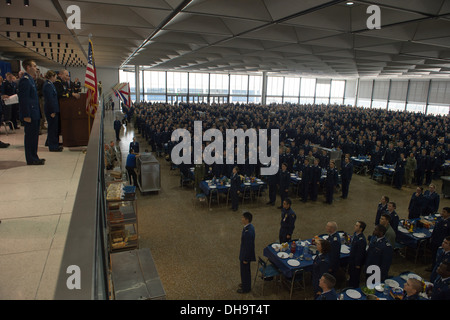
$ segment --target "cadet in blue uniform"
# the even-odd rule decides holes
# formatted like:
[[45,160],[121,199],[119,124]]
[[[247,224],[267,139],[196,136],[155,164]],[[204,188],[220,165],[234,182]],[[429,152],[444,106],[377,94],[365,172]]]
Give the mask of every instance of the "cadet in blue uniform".
[[317,246],[318,253],[314,259],[312,269],[312,275],[311,273],[313,290],[316,299],[320,295],[322,291],[319,285],[320,279],[324,273],[328,273],[330,268],[329,253],[331,249],[331,246],[328,240],[319,239],[316,243],[316,248]]
[[403,153],[400,153],[400,156],[397,161],[395,165],[394,184],[395,187],[400,190],[402,186],[405,172],[406,163],[406,159]]
[[[0,87],[0,95],[9,97],[14,95],[18,93],[17,85],[15,81],[15,77],[9,72],[6,75],[6,79]],[[13,122],[9,124],[11,129],[19,129],[17,122],[19,118],[19,104],[14,104],[12,105],[4,105],[5,110],[4,115],[5,113],[5,120]],[[9,119],[7,117],[8,115]]]
[[240,187],[241,185],[241,178],[239,174],[239,167],[235,166],[233,169],[232,175],[230,179],[230,193],[231,197],[232,209],[233,211],[237,211],[238,209],[239,195],[238,197]]
[[341,178],[342,182],[342,194],[341,198],[345,199],[348,197],[349,187],[353,172],[353,165],[350,161],[350,157],[345,157],[344,162],[345,162],[342,168]]
[[396,208],[396,203],[392,201],[390,201],[389,203],[388,201],[387,209],[386,213],[388,213],[390,217],[390,225],[396,234],[397,230],[398,232],[398,227],[400,219],[398,215],[395,210]]
[[135,137],[133,137],[132,143],[131,141],[129,147],[129,151],[130,153],[132,149],[135,153],[139,153],[140,149],[139,148],[139,142],[137,142]]
[[437,213],[439,208],[440,201],[440,197],[438,193],[436,193],[436,187],[433,183],[429,185],[429,190],[424,191],[424,196],[426,200],[426,208],[424,214],[427,215]]
[[437,249],[436,256],[434,263],[434,266],[431,273],[430,280],[432,282],[434,282],[437,278],[438,274],[437,273],[437,269],[441,262],[446,261],[450,261],[450,236],[448,236],[442,241],[442,246]]
[[241,285],[237,292],[240,293],[245,293],[250,292],[251,288],[251,273],[250,262],[256,260],[255,253],[255,230],[252,224],[252,214],[249,212],[244,212],[242,216],[242,222],[244,226],[241,236],[241,241],[239,257],[240,263]]
[[279,235],[279,239],[280,243],[282,243],[287,242],[292,240],[292,235],[295,228],[296,215],[294,211],[292,210],[291,206],[292,202],[290,198],[285,198],[283,202],[283,207],[281,211],[281,219]]
[[412,278],[408,278],[404,285],[404,293],[402,301],[403,300],[422,300],[419,294],[423,291],[423,285],[421,281],[417,279]]
[[122,125],[121,121],[120,121],[117,116],[116,119],[113,124],[114,130],[115,130],[116,138],[117,141],[121,141],[120,140],[119,136]]
[[56,90],[54,84],[53,84],[56,80],[56,73],[50,70],[46,74],[46,81],[44,82],[42,90],[44,99],[44,110],[48,125],[47,134],[47,141],[46,145],[48,145],[50,151],[55,152],[59,152],[63,151],[63,147],[59,146],[59,129],[58,129],[60,109]]
[[302,174],[301,189],[302,187],[302,200],[303,202],[307,202],[308,195],[310,187],[312,176],[312,170],[310,165],[309,164],[309,160],[307,156],[304,161],[304,164]]
[[341,239],[337,231],[337,225],[335,221],[331,221],[326,224],[326,231],[329,235],[327,240],[330,242],[331,249],[329,253],[330,268],[328,272],[335,276],[336,276],[338,269],[339,271],[340,261]]
[[290,182],[290,174],[288,170],[287,169],[287,164],[283,163],[281,167],[281,170],[279,175],[280,179],[279,185],[280,191],[279,189],[281,200],[281,204],[278,208],[278,209],[282,209],[284,199],[288,197],[288,194]]
[[338,183],[338,173],[336,168],[335,167],[335,162],[331,159],[330,164],[330,165],[327,171],[327,175],[325,184],[326,186],[326,199],[325,203],[332,204],[333,200],[334,190]]
[[269,201],[265,204],[274,206],[276,201],[277,187],[277,183],[279,179],[279,176],[278,171],[277,173],[269,176],[267,176],[268,191],[269,197]]
[[423,187],[419,186],[415,189],[417,191],[412,194],[409,204],[408,209],[409,214],[408,215],[408,219],[414,219],[418,218],[423,215],[424,215],[425,206],[426,204],[426,200],[423,195]]
[[316,300],[338,300],[338,296],[334,288],[334,287],[336,283],[336,278],[332,275],[328,273],[324,273],[320,279],[319,282],[319,286],[322,290],[322,292],[317,296]]
[[385,196],[382,196],[380,202],[377,207],[377,211],[375,221],[375,225],[378,225],[380,220],[381,215],[387,211],[388,201],[389,203],[389,197]]
[[312,171],[312,175],[310,193],[310,197],[312,201],[316,201],[317,200],[318,192],[320,184],[321,173],[322,171],[321,167],[319,165],[319,159],[315,157],[314,162],[314,163],[311,169]]
[[433,284],[433,288],[431,294],[431,300],[450,300],[450,262],[443,261],[439,266],[437,270],[438,276]]
[[442,243],[446,237],[450,236],[450,207],[444,207],[441,212],[441,217],[439,217],[435,224],[430,240],[430,248],[432,252],[432,262],[433,264],[430,271],[437,266],[435,265],[437,250]]
[[19,89],[18,93],[20,110],[20,119],[25,125],[25,131],[24,141],[26,161],[28,165],[42,165],[45,163],[45,159],[40,159],[37,154],[38,146],[40,121],[41,115],[38,95],[34,79],[33,79],[36,75],[37,67],[35,61],[31,60],[24,60],[22,65],[26,72],[20,80],[19,83]]
[[383,225],[377,225],[375,228],[367,250],[366,257],[365,266],[366,270],[369,266],[374,265],[379,267],[381,272],[381,276],[380,280],[383,281],[388,277],[388,273],[392,262],[393,253],[393,249],[392,247],[385,237],[386,229]]
[[355,288],[359,287],[361,271],[364,265],[365,259],[367,242],[365,237],[363,233],[366,227],[366,223],[362,221],[357,221],[355,224],[353,237],[351,238],[350,253],[348,260],[348,273],[349,275],[348,286]]

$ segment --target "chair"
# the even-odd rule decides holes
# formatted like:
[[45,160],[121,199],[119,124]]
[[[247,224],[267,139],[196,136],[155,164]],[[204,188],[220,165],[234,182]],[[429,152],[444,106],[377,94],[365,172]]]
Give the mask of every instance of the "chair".
[[1,121],[0,124],[4,126],[6,135],[8,135],[8,127],[10,131],[14,132],[14,128],[13,124],[10,120],[6,120],[5,116],[0,114],[1,117],[0,118]]
[[206,195],[203,193],[199,193],[198,195],[197,193],[194,199],[194,206],[198,203],[205,203],[206,205]]
[[295,288],[302,288],[305,290],[306,287],[305,283],[304,270],[302,269],[297,269],[294,271],[294,275],[290,278],[285,278],[285,283],[286,285],[287,283],[290,288],[290,299],[292,299],[292,295]]
[[180,184],[182,188],[185,184],[190,184],[192,183],[192,179],[188,177],[185,175],[184,174],[184,173],[180,171]]
[[214,196],[215,196],[218,204],[219,204],[219,193],[217,189],[210,189],[209,196],[209,208],[211,208],[211,204],[213,197]]
[[280,273],[278,269],[270,263],[269,263],[265,261],[260,257],[258,257],[257,271],[256,272],[253,287],[255,286],[256,280],[258,276],[259,273],[261,275],[260,276],[263,281],[262,291],[262,295],[264,295],[264,285],[266,281],[266,279],[268,279],[281,276],[280,275]]
[[244,204],[245,200],[251,200],[252,193],[251,186],[245,186],[243,191],[242,194],[242,204]]
[[257,192],[257,199],[258,201],[263,198],[262,197],[264,194],[265,196],[265,191],[266,189],[264,185],[262,184],[260,185],[259,186]]

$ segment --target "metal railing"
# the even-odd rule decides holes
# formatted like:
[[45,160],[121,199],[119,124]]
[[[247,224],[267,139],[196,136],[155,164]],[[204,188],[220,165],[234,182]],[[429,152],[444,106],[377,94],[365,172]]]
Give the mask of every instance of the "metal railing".
[[103,119],[104,108],[99,106],[91,130],[87,151],[80,178],[67,236],[54,296],[54,300],[109,300],[109,261],[106,226],[105,205],[104,155]]

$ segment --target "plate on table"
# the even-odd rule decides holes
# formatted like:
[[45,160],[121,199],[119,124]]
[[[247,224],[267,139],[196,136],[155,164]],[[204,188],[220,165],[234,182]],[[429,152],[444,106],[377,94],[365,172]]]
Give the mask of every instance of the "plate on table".
[[340,253],[341,251],[341,253],[346,254],[350,253],[350,249],[349,247],[345,245],[341,245]]
[[327,235],[326,235],[322,236],[323,241],[324,240],[327,240],[329,236]]
[[409,233],[409,232],[406,228],[399,226],[398,229],[400,232],[405,233]]
[[415,233],[417,232],[413,233],[413,237],[414,236],[418,238],[422,238],[426,237],[426,234],[422,233]]
[[262,181],[257,181],[257,184],[264,184],[264,182]]
[[283,259],[287,258],[290,256],[285,252],[279,252],[278,251],[277,256]]
[[416,279],[420,281],[424,280],[422,279],[423,278],[418,275],[413,273],[412,273],[410,273],[407,275],[408,279],[413,278],[411,279]]
[[247,182],[243,184],[246,185],[248,186],[252,184]]
[[397,288],[395,287],[399,287],[399,285],[397,281],[390,279],[386,279],[384,283],[390,287]]
[[348,289],[346,292],[346,293],[349,297],[353,299],[357,299],[361,298],[361,293],[353,289]]
[[374,287],[376,291],[381,292],[385,291],[384,290],[384,284],[379,284]]
[[217,188],[217,186],[216,185],[212,185],[208,187],[212,189]]
[[440,217],[441,215],[438,213],[437,212],[434,216],[436,217]]
[[300,265],[300,261],[299,261],[295,259],[289,259],[287,262],[289,265],[295,267]]
[[231,187],[231,184],[227,184],[224,186],[228,187]]
[[279,251],[279,250],[281,247],[281,245],[277,243],[275,243],[270,246],[275,250]]

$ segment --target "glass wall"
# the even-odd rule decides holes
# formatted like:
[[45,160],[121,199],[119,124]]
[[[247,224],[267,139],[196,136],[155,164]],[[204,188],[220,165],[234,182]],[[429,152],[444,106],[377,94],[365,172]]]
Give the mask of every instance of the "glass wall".
[[[321,79],[276,75],[267,75],[266,103],[319,104],[342,104],[367,108],[377,108],[398,111],[418,112],[437,115],[448,115],[450,107],[450,81],[446,80],[402,79],[387,80],[383,79],[351,79],[345,80]],[[173,103],[186,102],[203,103],[247,103],[260,104],[262,100],[262,88],[263,80],[262,75],[254,74],[245,75],[241,74],[224,74],[183,72],[147,71],[140,72],[141,90],[141,99],[151,102],[166,102]],[[119,70],[119,76],[120,82],[129,82],[132,99],[134,102],[136,93],[134,72]]]

